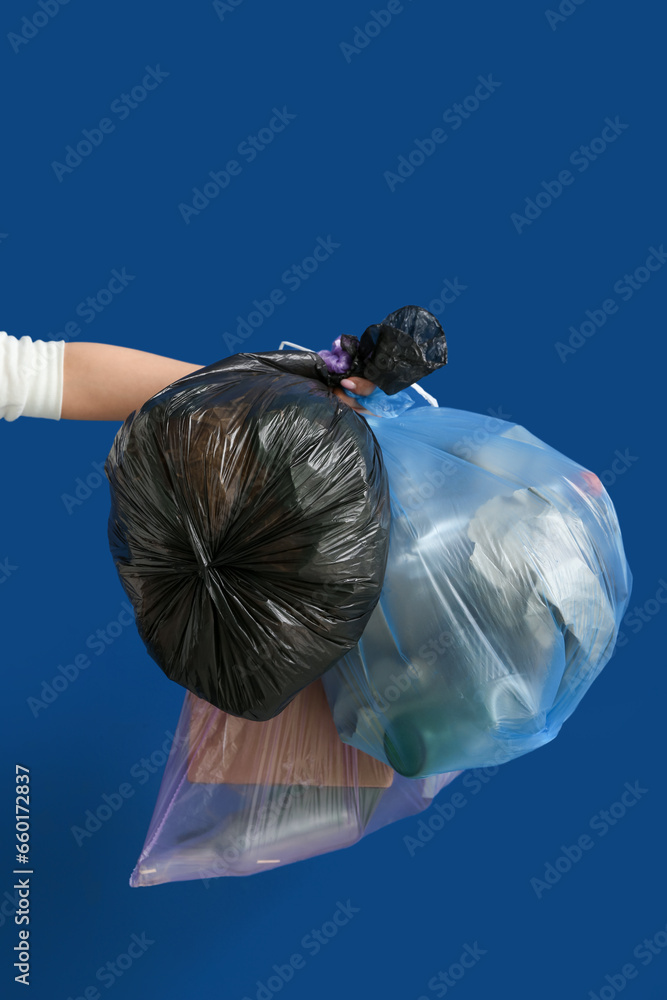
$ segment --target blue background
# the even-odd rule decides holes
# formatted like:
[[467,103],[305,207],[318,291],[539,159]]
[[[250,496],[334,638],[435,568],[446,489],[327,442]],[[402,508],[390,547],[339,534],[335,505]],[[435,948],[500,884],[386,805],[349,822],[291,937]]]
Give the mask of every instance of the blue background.
[[[86,646],[86,637],[118,618],[124,596],[107,547],[108,488],[105,481],[69,513],[62,498],[104,461],[119,424],[22,420],[2,426],[1,558],[14,568],[1,586],[3,668],[0,893],[12,887],[13,764],[31,766],[33,800],[32,997],[81,997],[100,966],[126,950],[133,932],[154,942],[112,986],[114,997],[256,998],[258,984],[302,948],[301,939],[349,899],[359,912],[280,992],[287,997],[435,997],[427,982],[476,942],[486,953],[455,987],[456,998],[588,998],[631,961],[639,973],[622,991],[627,1000],[665,997],[667,949],[644,967],[632,950],[665,928],[664,789],[665,611],[654,599],[667,572],[663,518],[664,265],[625,300],[613,287],[667,240],[664,188],[664,23],[657,3],[582,2],[551,26],[541,2],[410,2],[357,53],[341,49],[370,18],[370,5],[351,0],[322,5],[245,0],[226,13],[210,4],[67,3],[24,43],[10,40],[40,8],[31,0],[7,0],[2,10],[3,200],[0,215],[1,328],[16,336],[60,340],[79,303],[106,286],[115,267],[135,277],[93,321],[80,321],[78,339],[125,345],[205,365],[239,350],[274,350],[283,338],[320,350],[342,332],[356,334],[406,302],[437,309],[450,341],[450,364],[426,383],[442,404],[483,413],[496,408],[604,478],[618,511],[635,583],[630,608],[648,603],[644,623],[624,626],[625,641],[554,743],[503,767],[447,826],[411,858],[402,838],[415,833],[417,817],[384,829],[353,848],[252,877],[129,889],[128,877],[140,852],[159,787],[161,767],[140,786],[129,770],[161,747],[177,720],[184,693],[149,658],[131,626],[37,717],[27,702]],[[530,883],[636,780],[648,791],[581,861],[539,898]],[[230,351],[225,337],[323,237],[341,245],[246,341]],[[136,794],[79,848],[70,829],[128,779]],[[222,193],[186,222],[179,207],[235,156],[243,168]],[[575,180],[520,233],[510,217],[568,167]],[[384,175],[439,126],[448,138],[393,191]],[[239,143],[269,123],[275,106],[296,116],[251,163],[237,154]],[[107,116],[115,130],[59,180],[52,165]],[[584,171],[569,162],[570,155],[602,133],[607,116],[628,126]],[[500,86],[456,128],[441,117],[490,74]],[[169,75],[123,118],[109,109],[156,65]],[[557,347],[610,297],[620,308],[561,360]],[[11,966],[16,927],[1,917],[2,990],[19,995]],[[445,278],[466,288],[451,303],[436,304]],[[611,463],[628,449],[632,461],[617,475]]]

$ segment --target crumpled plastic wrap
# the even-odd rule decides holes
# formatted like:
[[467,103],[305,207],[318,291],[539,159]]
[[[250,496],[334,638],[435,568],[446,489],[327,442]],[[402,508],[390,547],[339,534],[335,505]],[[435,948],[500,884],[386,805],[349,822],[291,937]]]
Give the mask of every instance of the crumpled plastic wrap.
[[598,477],[519,426],[503,419],[448,408],[406,405],[406,393],[388,399],[377,389],[363,404],[375,414],[366,418],[378,441],[388,473],[392,513],[389,555],[381,597],[357,646],[324,675],[323,682],[341,739],[412,778],[476,767],[494,766],[534,749],[553,739],[611,656],[632,583],[614,505]]
[[236,355],[186,376],[155,395],[127,419],[116,436],[105,467],[110,484],[112,504],[108,530],[111,552],[122,584],[135,610],[137,628],[150,656],[171,679],[222,710],[248,719],[267,720],[283,710],[293,697],[356,644],[379,597],[388,552],[389,510],[386,475],[378,446],[366,422],[332,393],[324,361],[315,353],[271,352]]
[[233,717],[187,693],[145,843],[129,884],[134,887],[194,879],[251,875],[349,846],[383,826],[426,809],[437,792],[456,777],[454,773],[418,781],[402,778],[386,765],[340,742],[319,680],[303,690],[278,717],[265,722],[253,722]]

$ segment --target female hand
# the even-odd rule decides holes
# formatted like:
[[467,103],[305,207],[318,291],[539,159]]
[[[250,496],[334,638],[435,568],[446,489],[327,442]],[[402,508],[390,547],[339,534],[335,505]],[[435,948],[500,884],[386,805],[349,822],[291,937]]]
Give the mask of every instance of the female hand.
[[345,388],[359,395],[368,396],[375,390],[376,386],[372,381],[359,377],[350,377],[342,380],[340,386],[333,389],[334,393],[343,401],[357,412],[372,414],[358,403],[358,401],[350,397],[343,391]]

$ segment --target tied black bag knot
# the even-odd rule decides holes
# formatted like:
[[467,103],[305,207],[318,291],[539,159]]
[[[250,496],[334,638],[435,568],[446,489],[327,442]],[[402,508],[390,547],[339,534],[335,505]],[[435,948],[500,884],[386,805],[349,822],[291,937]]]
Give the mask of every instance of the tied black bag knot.
[[317,352],[323,359],[328,370],[324,378],[328,385],[337,386],[345,378],[356,376],[365,378],[373,382],[387,395],[393,395],[447,364],[447,347],[445,334],[437,319],[425,309],[410,305],[389,314],[380,324],[369,325],[360,338],[344,334],[333,343],[334,350]]

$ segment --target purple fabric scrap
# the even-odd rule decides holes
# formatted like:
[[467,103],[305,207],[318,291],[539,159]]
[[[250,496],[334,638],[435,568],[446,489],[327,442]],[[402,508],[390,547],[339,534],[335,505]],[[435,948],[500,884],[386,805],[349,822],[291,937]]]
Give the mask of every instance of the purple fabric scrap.
[[341,347],[341,338],[339,337],[333,342],[331,351],[325,349],[317,352],[323,359],[329,371],[339,374],[346,372],[350,369],[352,361],[352,356]]

